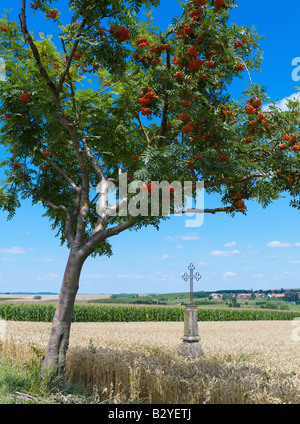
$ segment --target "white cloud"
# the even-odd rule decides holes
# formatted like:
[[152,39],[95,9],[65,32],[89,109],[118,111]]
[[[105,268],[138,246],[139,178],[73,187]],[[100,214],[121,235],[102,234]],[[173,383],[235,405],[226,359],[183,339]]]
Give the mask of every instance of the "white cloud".
[[154,275],[152,274],[120,274],[116,277],[119,278],[123,278],[140,280],[143,279],[149,279],[154,278]]
[[112,277],[111,273],[110,275],[92,274],[88,274],[90,275],[83,275],[82,278],[88,278],[97,279],[106,278],[110,278]]
[[32,251],[34,249],[24,249],[20,247],[12,247],[10,248],[0,248],[0,253],[11,254],[24,254],[28,252],[28,251]]
[[[287,104],[289,99],[290,100],[299,100],[299,97],[300,93],[298,92],[296,93],[294,93],[289,96],[285,97],[282,99],[276,102],[275,106],[281,110],[283,111],[287,111],[288,109]],[[268,110],[269,112],[269,104],[262,106],[262,110],[267,112]]]
[[283,111],[287,111],[288,110],[287,105],[288,100],[299,100],[299,95],[300,93],[293,93],[293,94],[280,100],[277,103],[276,101],[276,106]]
[[207,262],[201,261],[200,263],[199,261],[199,266],[207,266],[211,265],[211,262]]
[[236,241],[231,241],[233,242],[229,242],[223,245],[226,247],[231,247],[236,245]]
[[189,233],[182,235],[173,237],[169,236],[168,235],[165,239],[170,241],[181,240],[187,241],[192,240],[199,240],[200,238],[200,236],[195,233]]
[[169,259],[174,257],[166,254],[162,254],[162,255],[154,257],[152,257],[152,259],[157,260],[164,260]]
[[55,260],[51,258],[47,258],[49,259],[43,259],[42,262],[52,262]]
[[238,254],[240,254],[240,251],[238,250],[235,250],[231,251],[214,251],[210,252],[210,255],[213,256],[220,256],[225,257],[232,256]]
[[174,247],[179,248],[184,248],[184,246],[182,245],[177,245]]
[[295,243],[295,246],[300,246],[300,243]]
[[227,272],[223,274],[223,277],[227,277],[236,276],[237,274],[233,272]]
[[293,261],[289,261],[289,263],[293,263],[296,264],[300,263],[300,260],[295,260]]
[[261,273],[257,273],[259,274],[254,274],[254,277],[261,277],[265,274]]
[[51,274],[51,273],[49,274],[45,274],[45,279],[52,280],[60,279],[61,278],[60,275],[56,274]]
[[291,274],[291,271],[285,271],[284,274]]
[[274,241],[267,243],[267,246],[270,247],[290,247],[291,245],[292,244],[285,242]]

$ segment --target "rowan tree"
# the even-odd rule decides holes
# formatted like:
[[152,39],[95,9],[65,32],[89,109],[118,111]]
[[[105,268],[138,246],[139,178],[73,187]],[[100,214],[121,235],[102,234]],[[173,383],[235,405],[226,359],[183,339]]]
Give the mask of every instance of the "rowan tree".
[[[6,64],[6,80],[0,83],[1,143],[8,150],[1,164],[5,169],[6,183],[0,189],[0,207],[12,217],[24,198],[31,198],[33,204],[42,203],[47,217],[63,243],[67,243],[70,250],[42,371],[61,377],[64,370],[74,304],[83,263],[91,255],[112,255],[110,238],[128,229],[139,229],[148,225],[158,226],[164,214],[145,216],[123,213],[123,208],[135,193],[117,201],[114,215],[107,206],[108,184],[114,183],[118,191],[120,178],[143,182],[139,192],[147,193],[149,204],[156,187],[151,181],[192,181],[195,189],[197,181],[203,181],[207,193],[221,193],[221,204],[212,209],[195,210],[200,213],[247,213],[246,200],[257,199],[264,207],[286,190],[292,189],[296,197],[299,191],[298,178],[299,163],[297,138],[300,108],[298,102],[290,102],[287,112],[279,111],[267,96],[266,89],[251,82],[251,71],[259,69],[262,58],[257,30],[228,23],[230,10],[237,5],[235,0],[196,0],[184,2],[182,16],[175,18],[167,29],[162,31],[155,27],[150,15],[146,23],[140,17],[141,8],[158,6],[159,0],[68,0],[73,15],[70,24],[62,26],[59,9],[53,8],[54,0],[37,0],[26,6],[26,1],[22,0],[19,23],[4,18],[0,20],[0,49]],[[26,16],[33,12],[38,19],[44,16],[60,29],[60,43],[53,43],[50,36],[34,36],[27,27]],[[230,85],[235,78],[246,78],[250,87],[242,93],[239,101],[230,97]],[[191,211],[183,201],[171,204],[171,214]],[[174,188],[170,185],[167,189],[172,197]],[[267,110],[262,109],[265,103],[270,104]]]

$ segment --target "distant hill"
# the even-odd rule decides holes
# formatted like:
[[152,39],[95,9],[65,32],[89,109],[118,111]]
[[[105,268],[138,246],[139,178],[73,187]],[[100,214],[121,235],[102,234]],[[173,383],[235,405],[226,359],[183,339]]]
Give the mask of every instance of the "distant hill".
[[0,292],[0,295],[6,294],[13,295],[38,295],[36,294],[43,295],[59,295],[59,293],[47,292]]

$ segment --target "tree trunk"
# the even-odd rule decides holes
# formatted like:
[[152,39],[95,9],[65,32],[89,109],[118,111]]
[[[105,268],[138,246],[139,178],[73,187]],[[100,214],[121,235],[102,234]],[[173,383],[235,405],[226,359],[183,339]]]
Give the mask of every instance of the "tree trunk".
[[80,275],[84,261],[77,251],[71,250],[65,271],[61,289],[55,314],[52,322],[52,326],[48,345],[41,372],[45,387],[49,388],[54,386],[58,387],[63,385],[65,368],[66,354],[68,348],[73,309],[77,292],[78,291]]

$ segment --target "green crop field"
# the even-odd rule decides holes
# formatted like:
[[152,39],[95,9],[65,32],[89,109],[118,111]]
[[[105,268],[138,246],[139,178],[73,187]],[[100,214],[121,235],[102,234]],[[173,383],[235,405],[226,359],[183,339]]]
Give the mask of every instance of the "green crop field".
[[[73,315],[73,322],[135,322],[158,321],[183,321],[184,317],[184,307],[146,306],[100,305],[75,305]],[[249,320],[291,320],[299,316],[299,313],[290,311],[243,309],[230,308],[226,309],[210,308],[198,308],[198,317],[199,321],[226,321]],[[51,322],[55,312],[55,305],[33,304],[19,304],[4,303],[0,305],[0,318],[12,321],[22,321]]]

